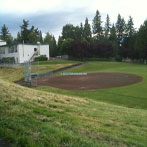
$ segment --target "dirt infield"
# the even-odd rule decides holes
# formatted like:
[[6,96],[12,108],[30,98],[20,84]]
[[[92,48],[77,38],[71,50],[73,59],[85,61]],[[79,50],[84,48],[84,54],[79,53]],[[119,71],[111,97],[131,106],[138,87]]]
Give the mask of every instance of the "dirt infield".
[[57,76],[52,76],[42,77],[38,78],[38,86],[49,86],[62,89],[71,90],[90,90],[101,89],[119,87],[124,86],[136,83],[143,81],[143,78],[139,76],[131,74],[117,73],[89,73],[86,75],[75,75]]

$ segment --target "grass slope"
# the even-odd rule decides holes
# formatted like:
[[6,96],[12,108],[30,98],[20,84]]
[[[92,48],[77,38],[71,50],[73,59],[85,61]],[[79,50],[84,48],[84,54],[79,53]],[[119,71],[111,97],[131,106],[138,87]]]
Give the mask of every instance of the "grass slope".
[[[16,68],[12,69],[0,69],[0,138],[10,141],[12,145],[17,146],[29,147],[62,146],[73,146],[77,147],[86,146],[90,146],[94,147],[101,146],[142,146],[147,147],[147,122],[147,110],[131,108],[124,107],[106,103],[87,98],[83,98],[63,95],[31,89],[17,85],[11,82],[12,81],[18,79],[22,73],[18,72]],[[15,70],[17,72],[14,74]]]
[[147,146],[147,139],[147,111],[145,110],[134,109],[117,106],[114,105],[87,99],[65,96],[57,94],[49,93],[26,88],[1,80],[0,81],[0,137],[10,141],[13,144],[17,146],[77,146],[133,146]]
[[144,79],[144,81],[143,82],[132,85],[127,86],[118,88],[106,89],[99,90],[79,91],[62,90],[50,87],[39,87],[36,89],[57,93],[69,95],[78,96],[84,98],[84,97],[100,101],[124,106],[136,108],[147,109],[147,65],[134,64],[130,63],[107,62],[106,62],[88,62],[90,63],[68,70],[68,72],[114,72],[129,73],[138,75],[143,77]]

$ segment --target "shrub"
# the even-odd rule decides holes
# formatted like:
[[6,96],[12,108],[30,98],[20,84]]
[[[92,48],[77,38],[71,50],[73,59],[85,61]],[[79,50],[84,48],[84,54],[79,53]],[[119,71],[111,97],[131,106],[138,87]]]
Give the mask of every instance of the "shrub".
[[79,59],[89,58],[91,56],[90,51],[91,46],[90,45],[88,42],[84,41],[83,42],[79,41],[74,41],[72,42],[71,42],[68,53],[69,56],[74,58]]
[[74,39],[69,38],[65,40],[64,41],[61,46],[61,54],[63,55],[67,55],[68,53],[69,47],[71,43],[73,40]]
[[4,58],[3,57],[1,61],[3,62],[1,63],[15,63],[15,58],[13,57],[5,57]]
[[114,50],[111,44],[99,43],[92,45],[92,53],[93,57],[106,58],[108,58],[113,57],[114,51],[112,50]]
[[116,55],[115,60],[118,62],[122,62],[122,57],[120,55]]
[[45,56],[38,56],[37,58],[36,56],[34,60],[37,61],[47,61],[49,59]]

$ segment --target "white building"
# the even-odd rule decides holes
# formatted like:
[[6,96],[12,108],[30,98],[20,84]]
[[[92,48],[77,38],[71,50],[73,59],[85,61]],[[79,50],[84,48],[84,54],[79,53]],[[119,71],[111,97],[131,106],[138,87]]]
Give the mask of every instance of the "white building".
[[15,61],[15,63],[24,63],[26,61],[32,61],[35,56],[46,56],[49,60],[49,44],[35,44],[23,43],[25,44],[21,43],[7,44],[6,43],[6,42],[0,40],[0,60],[2,60],[4,58],[10,57],[14,57]]

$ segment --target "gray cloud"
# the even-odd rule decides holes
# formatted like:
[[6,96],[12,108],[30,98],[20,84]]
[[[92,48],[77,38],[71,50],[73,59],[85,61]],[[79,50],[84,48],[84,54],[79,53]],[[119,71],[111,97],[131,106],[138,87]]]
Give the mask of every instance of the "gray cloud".
[[79,25],[81,23],[79,22],[84,22],[85,18],[88,17],[90,21],[93,19],[94,15],[93,13],[89,13],[86,8],[79,8],[81,9],[76,9],[69,12],[65,11],[60,12],[48,13],[39,12],[35,14],[31,15],[26,15],[20,16],[4,14],[6,15],[0,15],[0,26],[4,25],[5,23],[8,27],[11,34],[16,37],[17,32],[20,31],[20,26],[22,23],[22,19],[29,20],[30,27],[32,24],[44,33],[49,32],[53,34],[57,39],[61,32],[62,28],[65,24],[70,23],[75,25]]

